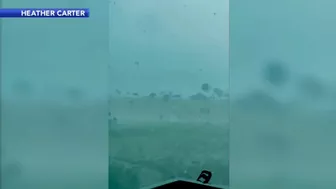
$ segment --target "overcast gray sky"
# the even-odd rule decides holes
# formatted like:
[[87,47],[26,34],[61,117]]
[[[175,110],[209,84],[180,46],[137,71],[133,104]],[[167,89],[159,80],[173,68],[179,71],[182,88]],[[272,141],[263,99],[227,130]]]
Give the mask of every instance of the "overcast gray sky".
[[[111,5],[109,18],[103,11],[99,10],[97,5],[91,7],[92,18],[88,20],[36,20],[4,20],[3,53],[3,92],[9,96],[14,84],[23,80],[29,81],[34,89],[35,98],[53,97],[51,98],[62,97],[64,88],[71,87],[81,88],[90,96],[106,96],[108,77],[110,78],[109,85],[112,91],[117,88],[123,91],[137,92],[146,94],[152,91],[170,90],[179,93],[193,93],[198,91],[202,83],[207,82],[225,89],[228,85],[228,1],[219,0],[209,1],[176,0],[172,1],[160,1],[148,0],[144,1],[128,0],[117,1]],[[107,69],[109,63],[112,68],[109,73]],[[140,66],[134,65],[137,60]]]
[[[214,86],[226,89],[228,85],[228,14],[228,1],[219,0],[211,1],[194,1],[186,0],[160,1],[150,0],[144,1],[124,0],[112,4],[110,13],[111,23],[110,27],[111,59],[111,86],[125,91],[138,92],[147,94],[152,91],[173,91],[178,93],[187,94],[198,92],[202,83],[208,82]],[[135,66],[135,62],[139,62],[139,66]]]
[[[104,97],[110,85],[110,90],[117,88],[123,91],[137,92],[146,94],[151,91],[169,90],[185,94],[197,92],[203,81],[224,89],[228,88],[229,11],[228,0],[174,0],[168,1],[146,0],[116,0],[111,3],[109,12],[97,3],[90,4],[92,18],[80,20],[34,19],[7,19],[3,21],[3,34],[2,89],[5,96],[11,96],[12,87],[17,81],[26,80],[31,83],[36,98],[47,97],[55,98],[64,96],[64,89],[74,87],[82,89],[91,97]],[[319,7],[312,1],[297,0],[295,5],[288,0],[274,2],[261,0],[257,1],[231,2],[230,7],[231,16],[230,20],[231,34],[230,38],[232,90],[244,92],[244,89],[261,87],[260,70],[265,61],[278,58],[288,64],[291,70],[299,74],[312,73],[333,84],[335,80],[334,74],[335,62],[334,50],[336,26],[331,23],[335,13],[332,8],[336,1],[326,0]],[[50,2],[44,4],[36,1],[36,6],[51,6]],[[139,62],[139,66],[135,66],[134,62]],[[109,64],[112,70],[106,70]],[[28,6],[35,6],[30,1]],[[53,6],[61,5],[54,2]]]

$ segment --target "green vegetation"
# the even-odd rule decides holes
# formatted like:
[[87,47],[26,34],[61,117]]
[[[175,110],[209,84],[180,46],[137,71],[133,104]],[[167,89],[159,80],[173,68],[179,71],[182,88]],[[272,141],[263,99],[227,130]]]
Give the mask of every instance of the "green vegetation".
[[[109,178],[110,184],[110,188],[127,189],[137,188],[140,186],[147,186],[168,180],[173,178],[196,179],[199,173],[204,169],[208,169],[214,172],[213,184],[228,185],[229,174],[228,163],[228,125],[214,125],[207,123],[192,124],[184,123],[170,123],[164,122],[160,124],[132,125],[115,125],[110,130],[110,173]],[[123,126],[126,128],[119,128]]]

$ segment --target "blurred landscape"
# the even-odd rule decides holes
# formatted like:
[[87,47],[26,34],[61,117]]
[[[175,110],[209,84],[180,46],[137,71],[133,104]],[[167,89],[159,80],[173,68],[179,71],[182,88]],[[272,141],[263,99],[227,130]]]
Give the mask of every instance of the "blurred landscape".
[[[207,99],[205,95],[197,95],[196,99],[169,99],[158,97],[136,97],[114,98],[109,102],[113,105],[108,107],[107,101],[81,102],[70,97],[68,103],[62,104],[47,102],[37,104],[24,98],[15,102],[2,102],[2,132],[7,134],[2,136],[4,150],[4,156],[7,160],[4,178],[9,178],[3,184],[8,187],[21,188],[23,184],[28,188],[50,187],[54,188],[61,187],[57,182],[65,173],[71,174],[73,178],[63,185],[71,187],[71,182],[76,183],[78,179],[87,177],[81,186],[85,188],[92,188],[103,181],[105,172],[108,168],[108,157],[110,157],[110,175],[109,180],[111,187],[120,189],[137,188],[162,182],[172,178],[182,178],[195,180],[202,169],[208,169],[214,172],[213,184],[228,185],[229,179],[229,168],[228,149],[229,145],[228,108],[228,99]],[[113,112],[115,120],[108,116],[108,111]],[[52,171],[49,176],[40,174],[46,171]],[[46,180],[37,185],[36,179]],[[64,170],[65,165],[70,169]],[[109,142],[105,139],[109,136]]]
[[214,175],[212,183],[226,187],[229,183],[229,108],[228,99],[212,99],[207,97],[206,94],[198,93],[198,95],[193,95],[188,99],[179,97],[174,99],[172,95],[153,96],[132,98],[113,98],[110,102],[112,105],[110,109],[111,114],[109,127],[110,125],[110,188],[123,188],[127,189],[136,188],[157,184],[171,179],[182,178],[191,180],[195,180],[203,169],[212,170]]
[[[332,104],[335,104],[334,89],[325,85],[323,81],[312,75],[308,77],[294,77],[301,82],[290,79],[290,68],[281,63],[270,61],[264,68],[261,76],[265,82],[265,88],[254,90],[244,95],[232,97],[226,91],[216,96],[212,87],[208,84],[210,90],[201,86],[200,92],[184,97],[170,93],[166,94],[141,96],[135,93],[124,97],[116,95],[105,101],[84,101],[85,98],[73,98],[75,92],[78,97],[81,91],[72,89],[67,103],[44,102],[39,105],[24,98],[16,102],[2,101],[2,132],[8,134],[2,136],[4,149],[10,149],[4,155],[13,166],[9,166],[7,182],[18,183],[37,188],[33,181],[38,177],[46,180],[48,185],[56,188],[61,186],[56,184],[62,173],[77,175],[78,179],[87,178],[82,184],[83,189],[95,187],[107,180],[112,188],[128,189],[151,185],[173,178],[195,179],[203,168],[214,172],[213,184],[225,186],[229,184],[229,175],[238,175],[242,182],[233,184],[234,188],[244,188],[248,185],[263,188],[278,188],[297,187],[314,188],[314,183],[323,182],[324,188],[332,188],[334,170],[331,165],[336,155],[333,149],[336,118]],[[297,85],[290,98],[281,96],[276,92],[287,85]],[[66,186],[74,185],[79,186],[76,179],[71,178]],[[41,173],[51,170],[53,175],[42,177]],[[324,169],[318,175],[310,170]],[[63,170],[66,164],[70,170]],[[104,176],[109,172],[109,179]],[[260,179],[257,183],[254,179]]]
[[65,188],[107,188],[108,161],[107,128],[106,103],[100,102],[96,102],[81,104],[70,104],[66,105],[53,102],[39,101],[39,103],[33,102],[23,102],[21,99],[20,103],[16,102],[2,102],[2,162],[3,168],[2,181],[2,187],[10,189],[20,189],[25,188],[29,189],[48,188],[52,189]]
[[140,1],[133,0],[97,1],[5,1],[3,7],[90,7],[93,13],[90,19],[71,20],[8,19],[2,20],[1,89],[1,123],[2,189],[108,189],[108,182],[112,189],[133,189],[176,177],[192,179],[203,169],[211,169],[214,173],[213,184],[225,185],[230,184],[230,189],[336,189],[335,139],[336,133],[335,121],[336,93],[335,60],[336,28],[334,24],[336,1],[284,0],[280,1],[258,0],[242,0],[230,2],[226,0],[202,1],[181,0],[163,1],[152,0]]

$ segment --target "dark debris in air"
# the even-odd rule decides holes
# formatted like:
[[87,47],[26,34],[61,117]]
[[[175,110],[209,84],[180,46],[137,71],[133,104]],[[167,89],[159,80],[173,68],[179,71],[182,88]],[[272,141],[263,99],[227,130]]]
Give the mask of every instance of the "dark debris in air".
[[119,120],[115,117],[113,117],[112,120],[116,122]]
[[206,92],[209,92],[211,87],[208,83],[204,83],[204,85],[203,83],[201,87],[202,91]]
[[282,86],[287,83],[287,82],[289,79],[289,71],[283,62],[275,60],[271,60],[273,61],[269,61],[264,69],[264,76],[265,80],[269,82],[271,84],[278,87]]
[[220,98],[223,97],[225,96],[223,95],[225,95],[223,90],[219,88],[214,88],[213,91],[216,96]]
[[122,93],[120,90],[116,89],[115,92],[119,95],[123,94]]
[[151,98],[155,98],[157,95],[157,94],[153,92],[149,94],[150,99]]

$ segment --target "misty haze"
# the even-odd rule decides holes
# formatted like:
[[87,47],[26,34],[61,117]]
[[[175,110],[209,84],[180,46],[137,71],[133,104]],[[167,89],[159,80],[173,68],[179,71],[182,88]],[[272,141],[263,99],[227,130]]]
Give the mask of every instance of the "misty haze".
[[334,180],[336,173],[334,164],[335,123],[336,87],[334,46],[336,25],[331,24],[334,17],[336,2],[331,0],[314,1],[294,0],[273,1],[261,0],[250,1],[242,0],[230,2],[230,18],[229,20],[229,0],[182,0],[160,1],[156,0],[70,1],[4,1],[2,7],[90,7],[91,19],[2,19],[1,92],[2,188],[7,189],[135,189],[179,177],[194,180],[204,168],[213,172],[212,184],[235,189],[316,189],[331,189],[336,187]]

